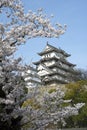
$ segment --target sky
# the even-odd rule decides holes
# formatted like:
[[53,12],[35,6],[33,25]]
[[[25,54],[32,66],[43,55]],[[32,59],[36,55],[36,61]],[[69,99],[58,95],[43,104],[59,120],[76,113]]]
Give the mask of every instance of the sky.
[[58,48],[60,47],[60,48],[64,50],[71,55],[67,60],[72,63],[75,64],[76,64],[76,68],[87,69],[87,59],[86,61],[87,53],[87,0],[22,0],[26,12],[29,10],[31,10],[35,12],[40,8],[43,8],[44,11],[42,12],[45,13],[49,19],[52,13],[54,16],[54,18],[52,18],[52,24],[59,23],[63,25],[65,24],[67,25],[67,29],[65,33],[58,38],[34,38],[29,40],[26,44],[19,47],[16,53],[16,56],[20,56],[23,58],[23,62],[27,64],[33,64],[31,63],[37,61],[41,58],[37,53],[42,51],[45,47],[48,40],[48,43]]

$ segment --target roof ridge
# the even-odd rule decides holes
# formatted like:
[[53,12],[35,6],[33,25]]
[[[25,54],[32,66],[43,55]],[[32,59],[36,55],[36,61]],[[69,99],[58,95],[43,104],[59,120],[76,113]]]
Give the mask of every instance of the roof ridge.
[[47,42],[47,45],[53,48],[58,49],[60,48],[55,47]]

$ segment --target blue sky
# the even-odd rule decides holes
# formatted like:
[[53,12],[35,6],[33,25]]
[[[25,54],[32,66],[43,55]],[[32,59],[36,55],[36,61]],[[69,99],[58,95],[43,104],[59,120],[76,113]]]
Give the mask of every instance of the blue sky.
[[47,40],[52,46],[59,47],[72,55],[70,56],[72,57],[68,58],[68,61],[72,62],[72,63],[77,65],[76,69],[77,68],[80,68],[87,69],[87,59],[86,61],[87,53],[87,0],[22,0],[24,5],[25,11],[26,12],[29,10],[35,11],[39,9],[37,8],[42,8],[44,9],[44,13],[46,13],[49,18],[52,13],[54,16],[53,20],[52,18],[52,23],[57,23],[57,22],[63,25],[66,24],[67,24],[67,30],[65,34],[60,36],[60,38],[53,38],[49,39],[45,38],[38,38],[30,39],[26,44],[21,46],[18,50],[16,54],[18,56],[22,56],[24,61],[24,63],[31,64],[32,61],[36,61],[40,59],[40,58],[37,54],[37,52],[40,52],[45,48]]

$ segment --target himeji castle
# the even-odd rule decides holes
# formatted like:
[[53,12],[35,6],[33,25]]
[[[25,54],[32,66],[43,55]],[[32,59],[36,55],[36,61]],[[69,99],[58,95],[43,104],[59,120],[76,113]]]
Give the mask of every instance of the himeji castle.
[[41,82],[45,84],[50,84],[54,83],[59,84],[65,84],[71,82],[73,80],[72,77],[72,75],[73,77],[76,73],[74,68],[76,65],[69,62],[68,63],[67,57],[71,56],[71,55],[67,53],[63,50],[59,48],[57,48],[49,44],[48,45],[48,41],[44,50],[37,54],[41,56],[41,59],[39,61],[32,63],[35,65],[36,65],[37,72],[38,74],[41,78]]

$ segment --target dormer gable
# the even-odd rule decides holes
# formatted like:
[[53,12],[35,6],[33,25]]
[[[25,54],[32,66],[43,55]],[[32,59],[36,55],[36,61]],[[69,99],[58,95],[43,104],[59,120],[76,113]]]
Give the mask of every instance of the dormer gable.
[[49,68],[42,64],[38,65],[38,66],[37,70],[39,75],[42,76],[53,72],[53,71],[49,69]]

